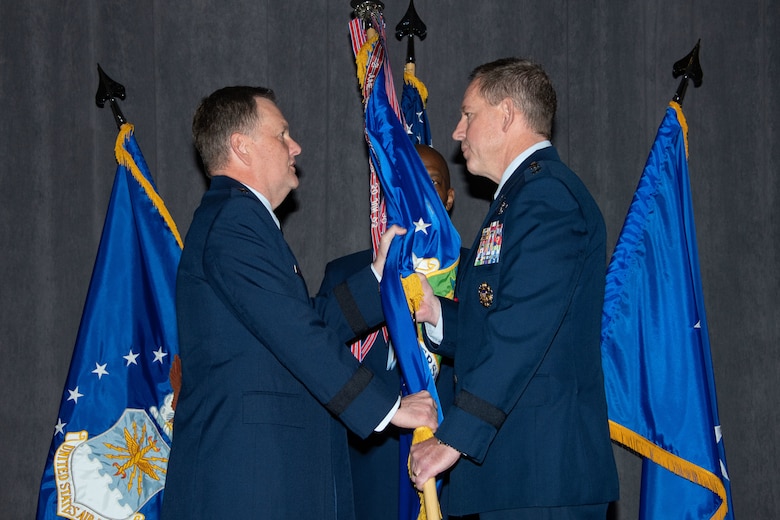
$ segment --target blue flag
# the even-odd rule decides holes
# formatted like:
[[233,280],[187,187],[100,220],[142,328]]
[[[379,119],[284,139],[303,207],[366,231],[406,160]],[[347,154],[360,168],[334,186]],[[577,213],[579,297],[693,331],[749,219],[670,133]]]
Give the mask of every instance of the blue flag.
[[[407,234],[395,239],[389,251],[381,284],[383,305],[387,324],[409,394],[427,389],[433,396],[437,395],[434,379],[424,352],[419,346],[417,332],[407,301],[410,284],[416,279],[415,272],[422,272],[428,277],[432,286],[446,288],[443,292],[451,294],[454,290],[454,279],[460,252],[460,240],[417,152],[399,120],[388,103],[385,88],[385,70],[381,69],[366,107],[366,130],[370,145],[370,154],[380,178],[386,203],[389,225],[397,224],[407,229]],[[402,279],[407,280],[405,289]]]
[[[402,375],[404,395],[427,390],[439,404],[434,375],[439,368],[432,354],[422,347],[413,316],[413,305],[423,296],[416,273],[424,273],[436,294],[447,297],[453,297],[456,271],[460,252],[460,239],[431,181],[430,177],[403,124],[394,99],[392,76],[386,54],[384,23],[380,17],[371,21],[378,34],[374,39],[368,40],[357,55],[358,69],[365,99],[365,127],[371,164],[379,179],[386,209],[388,225],[397,224],[407,229],[407,234],[395,239],[389,250],[381,285],[381,294],[386,323]],[[421,506],[420,498],[402,470],[399,503],[399,517],[405,520],[419,517]],[[401,464],[405,467],[411,436],[401,438]],[[439,422],[444,417],[439,406]]]
[[157,192],[129,123],[121,127],[116,146],[118,166],[97,255],[39,493],[37,519],[71,518],[118,519],[157,518],[162,500],[172,429],[174,394],[170,378],[172,365],[179,350],[175,310],[175,279],[182,243],[175,225]]
[[404,83],[401,101],[401,108],[405,121],[407,133],[415,144],[423,144],[431,146],[432,140],[426,107],[427,95],[427,90],[424,84],[410,72],[405,71],[404,76]]
[[659,129],[608,268],[603,312],[601,345],[612,439],[644,457],[639,518],[657,520],[673,518],[733,518],[731,495],[723,440],[721,434],[697,248],[687,161],[687,126],[680,105],[672,102]]

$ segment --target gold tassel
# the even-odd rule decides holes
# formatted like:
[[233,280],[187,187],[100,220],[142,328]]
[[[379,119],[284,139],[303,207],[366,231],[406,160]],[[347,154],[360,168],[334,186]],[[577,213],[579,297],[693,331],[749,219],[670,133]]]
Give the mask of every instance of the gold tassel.
[[417,273],[413,273],[401,280],[403,289],[405,293],[410,313],[414,314],[423,300],[423,294],[422,283]]
[[373,49],[374,45],[378,40],[378,35],[375,35],[370,38],[362,45],[360,50],[356,56],[356,63],[357,75],[361,89],[364,89],[365,77],[367,72],[368,54]]

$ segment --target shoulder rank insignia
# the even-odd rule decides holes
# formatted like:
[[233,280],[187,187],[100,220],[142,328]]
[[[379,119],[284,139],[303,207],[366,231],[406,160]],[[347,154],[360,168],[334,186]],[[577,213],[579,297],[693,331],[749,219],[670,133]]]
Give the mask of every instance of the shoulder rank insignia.
[[489,307],[493,304],[494,295],[492,287],[488,283],[484,282],[479,285],[478,290],[477,290],[480,303],[485,307]]
[[534,175],[540,172],[542,168],[541,167],[538,162],[532,162],[529,166],[529,168]]

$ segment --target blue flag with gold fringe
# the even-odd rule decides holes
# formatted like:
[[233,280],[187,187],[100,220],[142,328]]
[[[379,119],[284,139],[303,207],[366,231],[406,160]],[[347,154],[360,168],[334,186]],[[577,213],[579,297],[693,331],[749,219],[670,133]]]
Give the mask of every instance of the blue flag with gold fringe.
[[178,231],[155,187],[130,125],[123,124],[115,148],[118,165],[101,238],[49,452],[41,482],[37,513],[37,520],[63,518],[158,519],[165,480],[175,402],[171,378],[177,379],[174,360],[179,351],[175,309],[175,280],[182,244]]
[[697,518],[716,519],[733,518],[730,485],[719,418],[697,248],[687,158],[687,125],[680,106],[672,101],[660,127],[635,193],[608,268],[603,312],[601,345],[611,434],[613,440],[644,457],[641,488],[640,519]]
[[[383,20],[380,16],[371,20],[377,34],[363,43],[356,56],[365,106],[365,128],[371,164],[379,179],[386,209],[387,225],[397,224],[407,229],[406,235],[395,238],[389,250],[381,283],[381,296],[387,325],[403,379],[403,394],[428,390],[438,404],[438,395],[435,384],[436,360],[422,345],[413,317],[414,307],[422,299],[422,289],[416,273],[424,274],[437,295],[452,298],[454,291],[455,278],[460,251],[460,237],[451,222],[409,134],[395,99],[390,69],[386,54]],[[401,471],[403,483],[399,500],[399,516],[403,519],[419,518],[422,500]],[[402,465],[408,453],[408,438],[401,445]],[[358,20],[350,24],[354,44],[356,37]],[[439,405],[439,422],[443,416]]]

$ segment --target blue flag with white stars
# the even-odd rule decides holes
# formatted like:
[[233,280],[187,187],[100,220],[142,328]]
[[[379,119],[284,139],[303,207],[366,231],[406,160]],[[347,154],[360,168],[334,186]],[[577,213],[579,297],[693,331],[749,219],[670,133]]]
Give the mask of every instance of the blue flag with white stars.
[[123,124],[115,148],[118,165],[97,255],[39,493],[37,519],[75,518],[158,518],[165,480],[175,402],[171,377],[177,380],[174,360],[179,351],[175,310],[175,281],[182,243],[176,227],[156,189],[133,133],[133,125]]
[[639,519],[658,520],[672,518],[733,519],[730,483],[720,423],[699,263],[687,158],[687,124],[679,104],[672,101],[659,128],[608,267],[602,321],[601,345],[611,438],[644,457],[642,476]]
[[427,96],[427,90],[422,82],[411,74],[405,72],[404,77],[404,82],[401,101],[401,108],[405,121],[407,133],[415,144],[432,145],[431,133],[425,105]]

